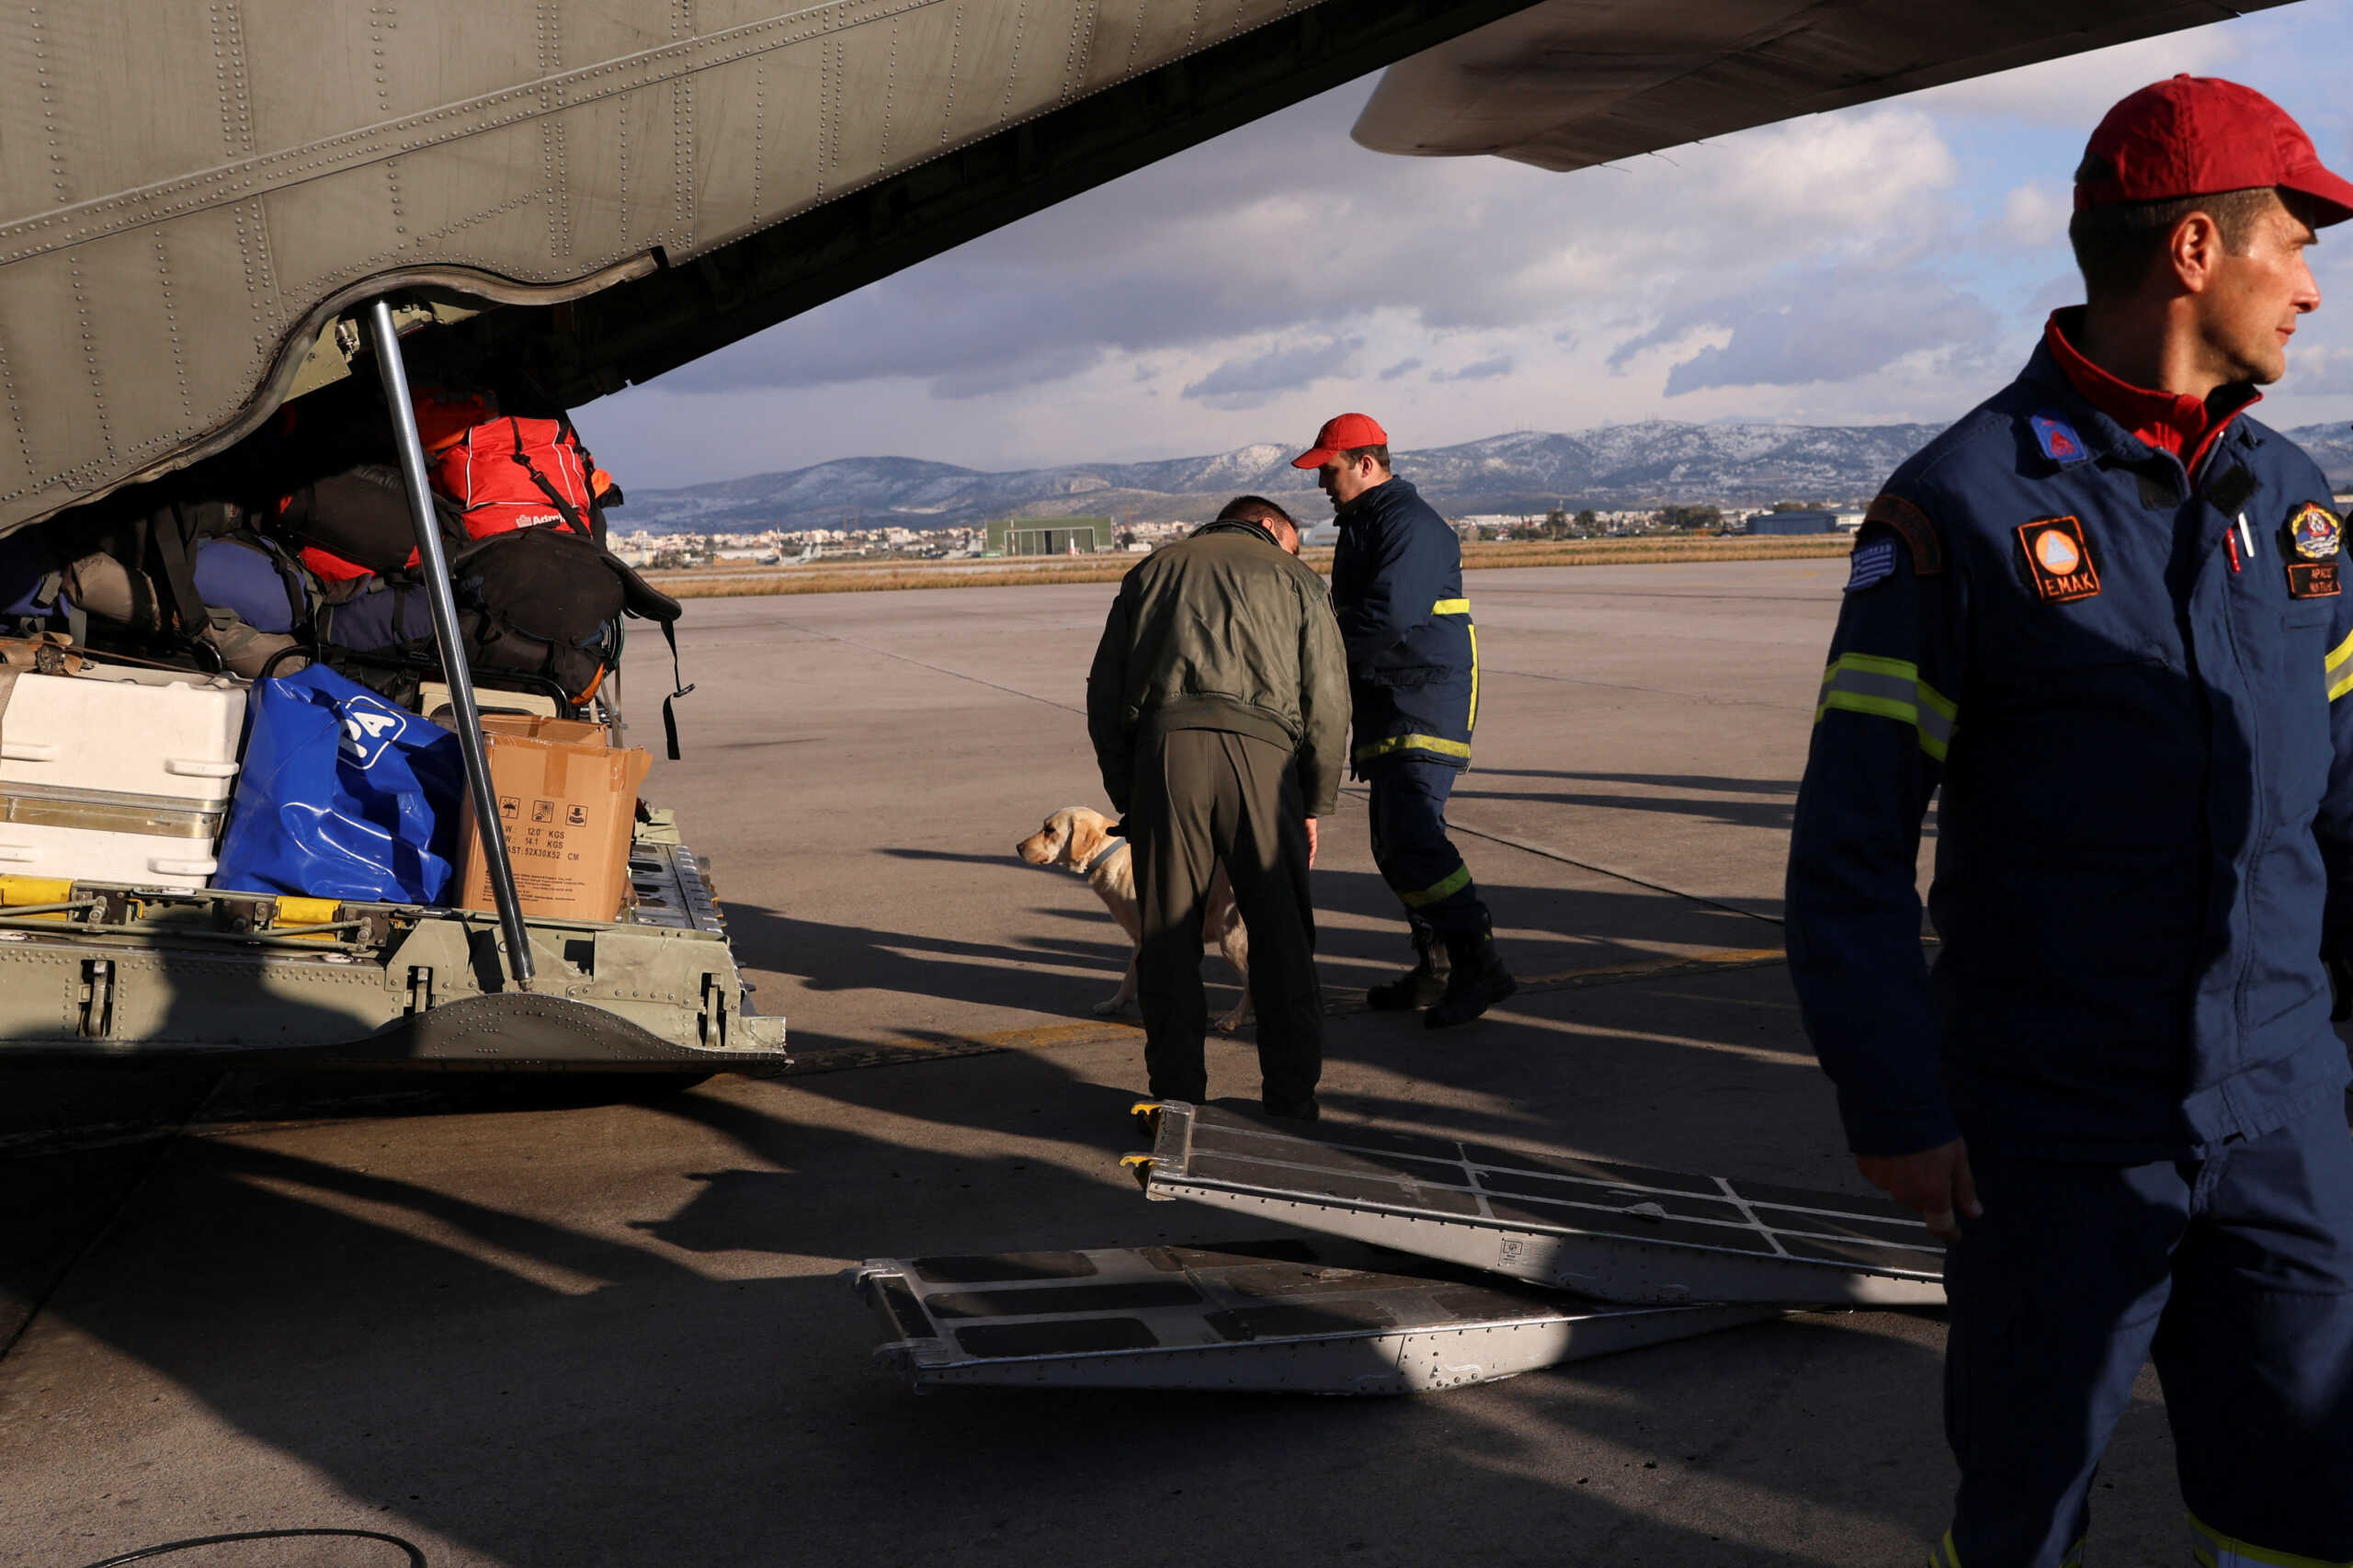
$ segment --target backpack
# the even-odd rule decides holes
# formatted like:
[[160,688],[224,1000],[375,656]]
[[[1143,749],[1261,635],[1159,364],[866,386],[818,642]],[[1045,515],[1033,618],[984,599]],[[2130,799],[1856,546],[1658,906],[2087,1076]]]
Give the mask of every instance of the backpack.
[[[414,523],[401,471],[392,464],[361,463],[297,490],[280,499],[271,530],[297,549],[303,564],[329,584],[413,570],[418,561]],[[435,500],[445,541],[458,542],[465,538],[456,506],[437,494]]]
[[[683,608],[587,539],[564,528],[529,527],[493,535],[460,550],[449,561],[450,579],[470,666],[482,676],[519,678],[556,691],[574,709],[587,703],[620,661],[625,614],[659,623],[676,664],[675,624]],[[321,634],[332,658],[339,651],[358,655],[358,666],[383,668],[387,664],[440,669],[424,589],[412,582],[389,583],[324,610]],[[679,756],[673,701],[693,688],[680,682],[663,706],[670,757]]]
[[505,416],[472,426],[435,458],[431,478],[436,490],[457,506],[465,537],[479,540],[499,534],[533,528],[560,527],[602,548],[605,533],[593,486],[595,465],[566,417],[539,419]]
[[270,539],[251,529],[243,509],[229,502],[175,503],[76,535],[73,546],[82,551],[60,571],[56,606],[64,612],[75,641],[122,646],[252,676],[301,647],[317,611],[319,594],[315,579]]

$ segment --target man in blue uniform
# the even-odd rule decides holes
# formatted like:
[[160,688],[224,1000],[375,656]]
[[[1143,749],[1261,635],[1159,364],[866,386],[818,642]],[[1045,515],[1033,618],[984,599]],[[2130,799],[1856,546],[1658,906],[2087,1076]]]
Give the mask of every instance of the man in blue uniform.
[[[1946,1427],[1961,1475],[1952,1524],[1931,1558],[1947,1568],[2052,1568],[2081,1562],[2094,1469],[2144,1357],[2154,1356],[2164,1387],[2197,1562],[2338,1565],[2353,1560],[2353,1164],[2329,985],[2353,926],[2353,599],[2340,585],[2340,531],[2325,476],[2303,452],[2244,413],[2284,370],[2286,340],[2320,299],[2302,255],[2316,228],[2353,216],[2353,185],[2323,168],[2302,131],[2266,97],[2231,83],[2181,76],[2131,95],[2103,119],[2076,174],[2074,242],[2088,304],[2056,312],[2021,377],[1896,471],[1858,537],[1798,806],[1788,886],[1791,972],[1862,1173],[1949,1238]],[[1939,787],[1933,971],[1923,961],[1915,865],[1924,809]]]
[[1405,907],[1417,958],[1412,971],[1367,991],[1368,1003],[1382,1009],[1421,1008],[1427,1027],[1442,1028],[1471,1021],[1517,989],[1493,942],[1490,917],[1462,858],[1449,839],[1443,813],[1453,781],[1469,764],[1478,699],[1476,636],[1461,585],[1459,541],[1452,529],[1408,483],[1391,474],[1387,433],[1368,415],[1351,413],[1328,421],[1294,467],[1315,470],[1341,528],[1332,569],[1332,597],[1346,647],[1351,694],[1351,767],[1369,784],[1371,846],[1376,866]]

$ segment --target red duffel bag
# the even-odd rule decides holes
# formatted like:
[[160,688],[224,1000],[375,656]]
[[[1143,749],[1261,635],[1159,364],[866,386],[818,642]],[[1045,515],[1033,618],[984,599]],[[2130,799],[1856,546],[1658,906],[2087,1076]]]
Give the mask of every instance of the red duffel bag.
[[592,498],[593,460],[567,420],[504,416],[473,426],[437,456],[431,475],[435,488],[460,507],[466,536],[476,540],[526,528],[555,526],[603,543]]

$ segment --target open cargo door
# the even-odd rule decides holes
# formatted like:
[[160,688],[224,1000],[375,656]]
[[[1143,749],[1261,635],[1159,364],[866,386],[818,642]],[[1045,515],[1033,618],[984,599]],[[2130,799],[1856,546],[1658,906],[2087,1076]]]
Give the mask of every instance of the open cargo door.
[[1410,1393],[1495,1381],[1540,1368],[1708,1333],[1779,1315],[1779,1309],[1754,1304],[1630,1308],[1574,1300],[1358,1244],[1323,1238],[872,1261],[847,1272],[892,1335],[875,1353],[920,1392],[952,1385],[1255,1391],[1360,1395]]
[[1310,1138],[1285,1134],[1216,1109],[1171,1101],[1137,1107],[1155,1131],[1153,1153],[1128,1156],[1149,1198],[1209,1203],[1323,1234],[1344,1237],[1620,1303],[1775,1302],[1789,1305],[1930,1306],[1943,1303],[1942,1250],[1915,1215],[1884,1200],[1517,1151],[1434,1137],[1352,1129]]

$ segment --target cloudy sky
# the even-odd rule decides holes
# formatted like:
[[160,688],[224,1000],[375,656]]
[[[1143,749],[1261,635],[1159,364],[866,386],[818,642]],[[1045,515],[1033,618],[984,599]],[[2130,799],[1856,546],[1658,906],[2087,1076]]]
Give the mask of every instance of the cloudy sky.
[[[1357,407],[1376,414],[1400,446],[1437,446],[1518,429],[1572,430],[1648,418],[1851,423],[1946,420],[1984,396],[2022,361],[2047,311],[2078,297],[2063,236],[2070,174],[2090,129],[2115,97],[2176,70],[2228,75],[2265,90],[2300,119],[2331,165],[2353,175],[2353,113],[2343,109],[2343,62],[2353,58],[2353,0],[2302,1],[2231,22],[1573,174],[1551,174],[1493,158],[1410,159],[1367,153],[1347,136],[1374,79],[1351,84],[917,266],[652,382],[584,407],[579,421],[605,464],[632,484],[662,488],[865,455],[915,455],[990,470],[1197,455],[1264,440],[1304,444],[1328,414]],[[2327,302],[2295,340],[2289,375],[2263,412],[2284,426],[2353,415],[2353,226],[2328,233],[2313,259]]]

